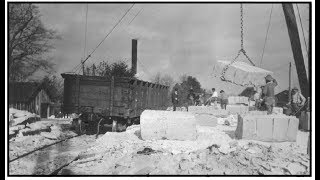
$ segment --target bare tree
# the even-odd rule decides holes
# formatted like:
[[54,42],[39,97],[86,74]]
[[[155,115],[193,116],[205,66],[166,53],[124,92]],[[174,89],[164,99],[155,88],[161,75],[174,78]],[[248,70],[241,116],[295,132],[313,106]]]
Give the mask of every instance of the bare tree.
[[[127,77],[131,78],[135,78],[135,75],[124,61],[120,61],[109,64],[108,62],[102,61],[97,65],[93,64],[90,68],[88,67],[86,68],[90,70],[89,71],[93,72],[93,67],[95,67],[95,75],[100,76],[106,77],[107,76]],[[88,72],[87,75],[93,75],[92,73]]]
[[166,85],[164,86],[169,86],[171,88],[173,86],[174,82],[173,78],[169,75],[168,74],[162,75],[161,74],[159,71],[154,77],[152,81],[153,82],[159,84]]
[[43,55],[48,52],[53,48],[51,40],[59,38],[54,30],[52,30],[45,28],[40,19],[40,14],[37,6],[29,3],[9,3],[8,7],[9,23],[9,40],[8,54],[9,64],[9,79],[15,81],[22,81],[33,75],[36,71],[41,70],[49,72],[53,69],[53,64],[48,61]]

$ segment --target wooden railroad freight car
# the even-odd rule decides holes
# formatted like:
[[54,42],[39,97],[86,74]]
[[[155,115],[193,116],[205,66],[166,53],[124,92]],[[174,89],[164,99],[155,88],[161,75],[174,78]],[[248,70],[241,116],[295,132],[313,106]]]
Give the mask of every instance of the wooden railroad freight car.
[[165,109],[167,104],[168,89],[169,87],[162,85],[143,81],[136,79],[121,77],[111,77],[89,76],[70,74],[61,74],[64,79],[64,100],[62,108],[64,114],[76,113],[81,115],[73,121],[78,133],[93,132],[98,134],[104,128],[102,127],[111,128],[113,132],[121,127],[133,124],[134,123],[139,123],[139,117],[143,110],[148,109]]

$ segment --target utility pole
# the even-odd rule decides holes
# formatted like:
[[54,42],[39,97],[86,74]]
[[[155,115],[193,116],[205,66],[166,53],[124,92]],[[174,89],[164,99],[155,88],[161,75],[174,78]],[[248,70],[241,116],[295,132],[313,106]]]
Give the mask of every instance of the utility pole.
[[85,74],[85,69],[84,62],[80,62],[82,63],[82,70],[84,76]]
[[291,102],[291,61],[289,64],[289,84],[288,97],[288,102]]

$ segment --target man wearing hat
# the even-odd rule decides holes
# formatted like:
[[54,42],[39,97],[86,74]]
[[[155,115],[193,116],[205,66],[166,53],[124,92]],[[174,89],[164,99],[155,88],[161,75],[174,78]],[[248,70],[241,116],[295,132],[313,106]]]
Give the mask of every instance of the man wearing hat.
[[264,99],[264,103],[266,106],[267,110],[267,114],[272,114],[273,108],[275,105],[275,99],[274,90],[275,88],[278,84],[276,80],[271,77],[273,76],[270,75],[265,76],[266,84],[263,88],[262,93],[264,96],[263,101]]
[[288,103],[292,105],[291,106],[293,113],[295,113],[304,106],[305,102],[306,102],[306,98],[301,94],[297,87],[294,87],[292,90],[291,98],[291,102]]

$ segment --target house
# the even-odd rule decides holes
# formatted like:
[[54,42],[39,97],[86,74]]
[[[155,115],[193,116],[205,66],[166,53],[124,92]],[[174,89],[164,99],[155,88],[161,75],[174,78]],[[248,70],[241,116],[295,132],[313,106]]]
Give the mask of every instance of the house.
[[40,117],[45,118],[49,117],[50,115],[50,109],[53,104],[52,99],[51,101],[50,93],[46,89],[43,83],[29,82],[9,82],[9,93],[8,91],[9,97],[9,107],[16,108],[14,109],[24,110],[40,115]]

